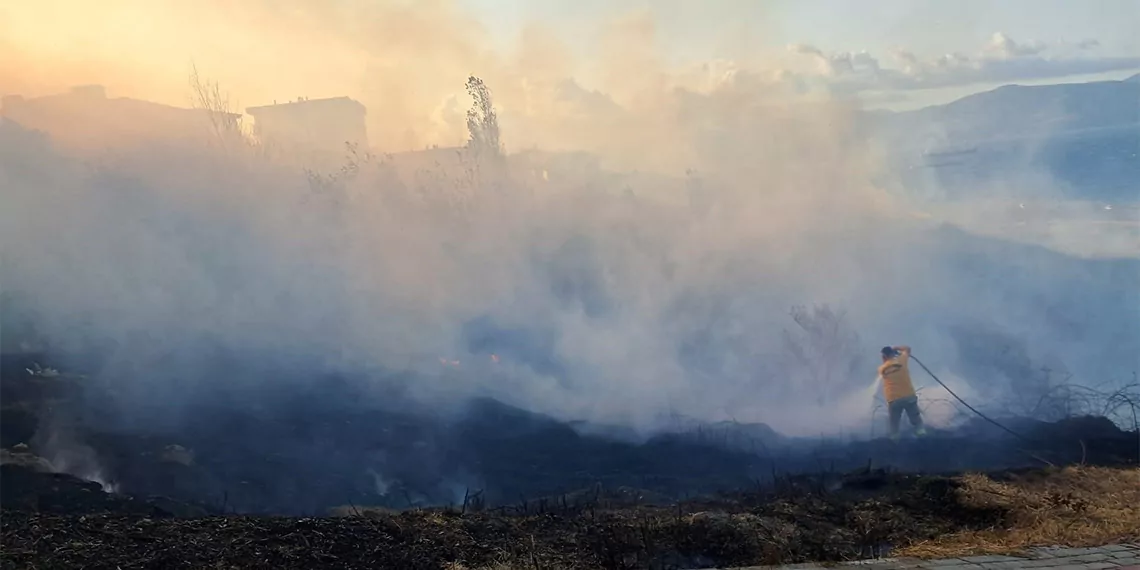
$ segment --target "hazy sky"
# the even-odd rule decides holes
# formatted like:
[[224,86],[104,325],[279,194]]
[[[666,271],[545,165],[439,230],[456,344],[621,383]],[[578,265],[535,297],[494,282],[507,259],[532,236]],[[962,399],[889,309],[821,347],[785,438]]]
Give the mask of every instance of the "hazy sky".
[[[1120,78],[1140,70],[1140,2],[1133,0],[1009,0],[998,2],[987,0],[622,0],[461,0],[461,4],[500,39],[512,39],[528,24],[538,22],[561,30],[584,55],[597,56],[588,40],[596,31],[597,22],[632,12],[650,14],[658,33],[658,49],[674,64],[689,64],[716,59],[738,60],[750,53],[780,50],[797,43],[813,46],[828,54],[865,51],[882,57],[894,50],[905,50],[928,60],[953,53],[972,54],[990,43],[998,33],[1019,43],[1052,47],[1095,41],[1094,58],[1122,58],[1121,65],[1105,65],[1113,69],[1088,73],[1046,72],[1037,78],[1016,78],[1023,84]],[[940,87],[884,98],[884,105],[901,108],[941,102],[1004,84],[1000,77],[996,80]],[[868,97],[869,103],[878,104],[878,97]]]
[[663,95],[674,89],[708,90],[727,83],[781,86],[860,98],[867,107],[906,108],[941,102],[1006,83],[1037,83],[1123,77],[1140,69],[1140,3],[1135,0],[945,0],[880,0],[869,2],[830,0],[307,0],[5,0],[0,3],[0,94],[45,95],[79,84],[103,84],[111,96],[137,97],[186,107],[191,97],[187,81],[191,64],[224,87],[238,108],[306,97],[352,96],[368,105],[371,124],[395,147],[413,148],[463,137],[464,81],[469,74],[481,75],[501,95],[496,102],[532,115],[557,112],[568,93],[598,105],[627,105],[650,90]]
[[827,51],[882,51],[899,46],[922,56],[933,57],[955,51],[971,51],[998,32],[1026,41],[1078,41],[1096,38],[1108,55],[1140,55],[1140,3],[1133,0],[876,0],[488,0],[461,0],[462,4],[492,28],[510,36],[527,22],[538,21],[589,34],[590,24],[610,16],[636,10],[650,10],[663,36],[662,46],[677,60],[688,60],[739,56],[738,46],[731,45],[743,35],[760,48],[778,48],[791,43],[809,43]]

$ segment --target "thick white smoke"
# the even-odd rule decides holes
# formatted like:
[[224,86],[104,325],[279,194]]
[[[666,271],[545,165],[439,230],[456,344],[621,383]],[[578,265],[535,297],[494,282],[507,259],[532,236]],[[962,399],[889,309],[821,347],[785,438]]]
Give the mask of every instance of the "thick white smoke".
[[[435,2],[425,13],[388,7],[409,25],[405,33],[342,43],[324,27],[308,29],[303,17],[258,32],[270,44],[302,28],[322,53],[368,64],[373,113],[410,132],[408,146],[453,141],[462,133],[464,101],[438,95],[460,91],[469,68],[481,68],[498,96],[507,149],[588,150],[605,168],[540,162],[538,153],[513,153],[503,165],[469,157],[400,173],[401,156],[365,162],[349,177],[317,184],[296,169],[243,146],[200,147],[173,140],[110,149],[93,160],[80,160],[8,124],[0,141],[0,214],[4,291],[60,350],[101,354],[100,382],[114,387],[131,413],[165,416],[185,402],[217,397],[236,381],[215,369],[220,356],[272,363],[284,372],[243,379],[270,394],[286,389],[285,372],[303,370],[415,371],[404,387],[422,402],[453,402],[481,394],[563,417],[657,429],[677,414],[710,420],[764,421],[788,433],[815,434],[863,425],[870,412],[837,404],[863,388],[882,344],[910,344],[932,364],[957,370],[986,398],[1001,398],[1023,369],[1002,365],[1011,348],[1031,362],[1059,352],[1083,376],[1107,378],[1128,373],[1138,348],[1135,264],[1078,260],[1051,251],[973,236],[917,215],[906,195],[884,191],[896,180],[860,126],[861,112],[851,101],[801,93],[778,73],[740,70],[698,77],[666,68],[654,54],[652,26],[637,18],[612,27],[606,37],[607,57],[592,69],[604,89],[582,88],[564,51],[528,35],[517,61],[470,48],[480,41]],[[844,312],[832,337],[798,327],[788,312],[793,306],[822,304]],[[264,88],[268,68],[316,57],[293,51],[274,66],[248,65]],[[394,126],[375,131],[379,146],[400,147]],[[453,31],[427,49],[412,31]],[[354,84],[341,72],[333,82],[315,85],[337,94]],[[808,348],[792,356],[788,334]],[[259,51],[245,62],[264,64],[268,55]],[[312,64],[300,75],[317,82]]]

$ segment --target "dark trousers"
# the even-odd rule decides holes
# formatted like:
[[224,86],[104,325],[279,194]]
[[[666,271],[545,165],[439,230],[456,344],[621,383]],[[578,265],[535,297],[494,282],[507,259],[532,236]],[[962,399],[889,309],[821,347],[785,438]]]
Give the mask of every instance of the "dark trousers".
[[904,412],[905,412],[911,425],[916,429],[922,429],[923,423],[916,395],[906,397],[897,399],[888,404],[888,408],[890,431],[891,437],[897,437],[899,430],[901,418]]

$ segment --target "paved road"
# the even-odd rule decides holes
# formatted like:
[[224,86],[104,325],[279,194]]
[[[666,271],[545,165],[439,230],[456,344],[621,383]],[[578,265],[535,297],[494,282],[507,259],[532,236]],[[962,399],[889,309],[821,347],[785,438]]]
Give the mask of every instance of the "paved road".
[[[856,562],[830,566],[832,570],[845,568],[863,570],[915,570],[919,569],[938,570],[1005,570],[1032,569],[1061,570],[1140,570],[1140,544],[1122,544],[1091,548],[1036,548],[1021,556],[978,556],[936,560],[899,559],[889,558]],[[801,570],[824,570],[827,566],[816,564],[799,564],[779,567],[760,567],[736,568],[732,570],[759,570],[763,568],[775,568]]]

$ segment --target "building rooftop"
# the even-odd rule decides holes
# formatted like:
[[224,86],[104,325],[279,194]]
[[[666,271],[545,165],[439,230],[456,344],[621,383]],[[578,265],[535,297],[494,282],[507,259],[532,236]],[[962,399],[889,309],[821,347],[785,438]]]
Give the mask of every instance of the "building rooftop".
[[316,107],[330,107],[341,106],[347,108],[351,108],[358,110],[362,113],[366,113],[366,107],[361,103],[349,97],[342,96],[338,97],[317,99],[300,98],[296,100],[283,103],[276,103],[269,105],[250,107],[246,109],[247,113],[255,117],[261,113]]
[[[33,110],[59,112],[64,108],[75,109],[87,108],[105,113],[109,110],[136,113],[180,113],[190,115],[210,112],[204,109],[178,107],[150,101],[125,97],[107,97],[104,87],[100,85],[75,86],[66,92],[27,98],[19,94],[5,95],[0,99],[0,110],[15,112]],[[241,118],[241,113],[222,112],[218,113],[233,118]],[[88,107],[92,105],[99,107]]]

